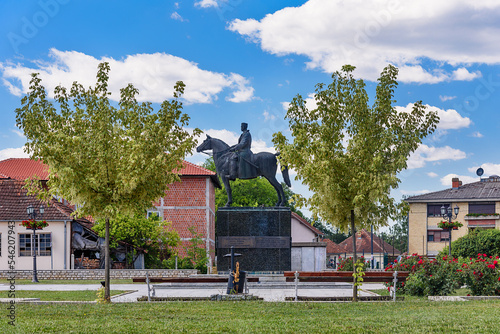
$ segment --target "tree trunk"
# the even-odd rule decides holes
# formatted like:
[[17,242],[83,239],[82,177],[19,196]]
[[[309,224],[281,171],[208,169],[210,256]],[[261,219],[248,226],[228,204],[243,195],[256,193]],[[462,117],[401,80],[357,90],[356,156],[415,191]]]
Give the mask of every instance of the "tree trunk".
[[[353,241],[353,271],[357,270],[354,264],[357,262],[356,243],[356,234],[354,216],[354,210],[351,210],[351,226]],[[356,281],[356,277],[354,275],[353,277],[353,302],[357,302],[358,301],[358,297]]]
[[109,218],[106,218],[105,225],[105,301],[110,303],[110,249],[109,242],[110,238],[109,225]]

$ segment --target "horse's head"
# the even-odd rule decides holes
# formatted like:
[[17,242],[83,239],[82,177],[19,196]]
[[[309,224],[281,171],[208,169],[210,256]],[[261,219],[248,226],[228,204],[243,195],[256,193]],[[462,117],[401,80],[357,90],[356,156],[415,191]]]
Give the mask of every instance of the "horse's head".
[[207,150],[211,150],[212,148],[211,143],[211,139],[212,139],[208,134],[207,137],[197,148],[196,151],[198,152],[202,152]]

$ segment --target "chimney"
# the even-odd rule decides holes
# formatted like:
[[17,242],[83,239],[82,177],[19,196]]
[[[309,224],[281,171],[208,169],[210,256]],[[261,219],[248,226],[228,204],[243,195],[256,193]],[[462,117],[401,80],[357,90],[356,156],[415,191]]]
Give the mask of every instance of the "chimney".
[[452,178],[452,187],[453,189],[457,189],[462,185],[462,181],[460,181],[458,177],[454,177],[456,178]]

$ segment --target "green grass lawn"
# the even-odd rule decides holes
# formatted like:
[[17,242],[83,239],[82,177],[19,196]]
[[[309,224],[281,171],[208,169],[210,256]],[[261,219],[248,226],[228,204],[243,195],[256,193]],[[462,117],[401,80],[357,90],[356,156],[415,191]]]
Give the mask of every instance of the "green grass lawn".
[[[70,291],[45,291],[17,290],[15,294],[15,298],[40,298],[41,301],[91,301],[96,300],[97,296],[97,290]],[[0,298],[8,298],[9,291],[0,291]],[[119,290],[110,290],[111,296],[123,293],[125,291]]]
[[[39,280],[39,284],[100,284],[104,279],[100,280]],[[110,284],[146,284],[143,282],[135,283],[130,279],[112,279]],[[15,283],[20,285],[33,284],[38,284],[33,282],[30,280],[16,280]],[[0,279],[0,284],[9,284],[9,281],[5,279]]]
[[[115,304],[108,305],[92,304],[62,305],[16,305],[16,325],[15,330],[7,324],[8,318],[1,316],[0,333],[187,333],[378,333],[500,333],[498,318],[500,311],[500,301],[430,302],[423,299],[417,299],[412,301],[397,302],[337,303],[314,303],[222,302],[182,302]],[[6,308],[2,307],[3,312],[7,312]]]

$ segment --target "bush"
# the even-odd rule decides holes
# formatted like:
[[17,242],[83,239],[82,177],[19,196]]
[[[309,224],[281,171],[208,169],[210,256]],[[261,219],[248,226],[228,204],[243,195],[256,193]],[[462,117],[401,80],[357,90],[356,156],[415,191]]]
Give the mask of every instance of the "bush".
[[[415,253],[411,256],[403,257],[400,262],[388,266],[385,271],[411,271],[406,283],[399,283],[396,287],[396,292],[417,296],[442,295],[442,296],[452,294],[461,284],[460,278],[457,274],[457,269],[461,267],[457,259],[449,260],[447,256],[441,258],[430,260],[426,257],[421,256]],[[386,283],[390,287],[394,283]]]
[[477,296],[487,296],[500,295],[500,263],[499,256],[493,257],[486,254],[477,254],[477,259],[472,258],[462,264],[461,268],[456,271],[462,278],[465,283],[470,290],[472,295]]
[[[338,267],[338,271],[354,271],[353,262],[353,258],[351,257],[347,258],[345,258],[341,260],[340,259],[340,263]],[[362,256],[361,255],[358,259],[358,261],[362,261],[364,264],[363,272],[370,268],[370,266],[369,262],[366,262],[365,258]]]
[[477,254],[485,254],[489,256],[495,256],[500,255],[500,230],[494,229],[487,229],[485,230],[476,230],[471,232],[465,236],[460,238],[452,243],[452,256],[456,257],[471,258],[475,258]]

